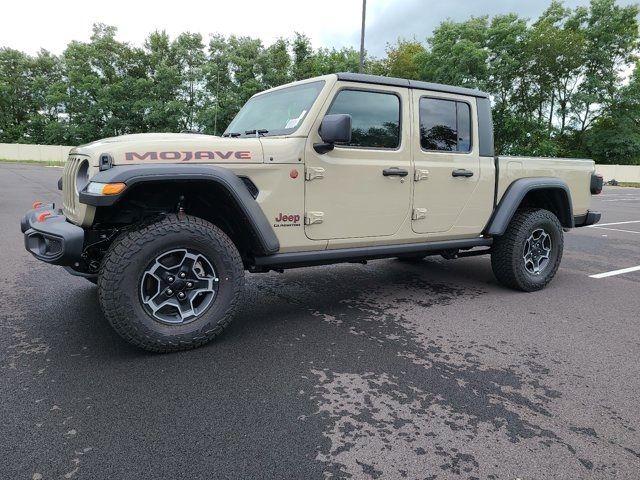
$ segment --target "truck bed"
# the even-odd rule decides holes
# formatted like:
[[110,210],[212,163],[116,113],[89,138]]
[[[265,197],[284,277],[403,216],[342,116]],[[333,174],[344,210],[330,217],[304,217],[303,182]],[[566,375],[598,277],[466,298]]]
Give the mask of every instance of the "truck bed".
[[519,178],[532,177],[557,177],[565,181],[570,189],[574,215],[584,215],[589,208],[591,195],[590,188],[590,181],[591,175],[595,170],[595,161],[586,159],[530,157],[500,156],[496,158],[497,180],[497,197],[495,201],[499,202],[509,185]]

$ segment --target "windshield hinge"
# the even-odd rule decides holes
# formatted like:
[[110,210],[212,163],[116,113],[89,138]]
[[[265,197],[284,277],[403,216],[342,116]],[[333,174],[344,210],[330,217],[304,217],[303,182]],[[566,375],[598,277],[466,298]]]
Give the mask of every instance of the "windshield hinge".
[[416,181],[425,180],[429,178],[429,171],[427,170],[416,169],[414,175],[414,181]]
[[414,208],[412,214],[412,220],[419,220],[424,219],[426,218],[427,210],[426,208]]
[[304,221],[305,225],[309,225],[323,223],[324,212],[314,211],[310,212],[306,212]]
[[311,181],[311,180],[324,178],[324,174],[325,170],[323,167],[306,167],[305,174],[305,178],[307,181]]

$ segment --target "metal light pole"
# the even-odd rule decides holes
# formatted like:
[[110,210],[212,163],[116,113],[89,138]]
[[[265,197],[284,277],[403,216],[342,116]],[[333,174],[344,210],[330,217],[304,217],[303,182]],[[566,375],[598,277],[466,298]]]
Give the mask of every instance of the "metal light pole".
[[360,44],[360,51],[359,72],[361,73],[363,72],[364,64],[364,49],[365,29],[366,7],[366,0],[363,0],[362,13],[361,39]]

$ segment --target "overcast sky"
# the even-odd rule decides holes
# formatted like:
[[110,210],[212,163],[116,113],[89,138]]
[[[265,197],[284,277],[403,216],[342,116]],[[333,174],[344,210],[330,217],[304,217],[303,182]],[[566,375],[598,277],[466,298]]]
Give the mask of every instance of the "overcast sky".
[[[222,0],[153,1],[141,0],[18,0],[4,2],[0,24],[0,47],[12,47],[32,54],[43,48],[58,54],[72,40],[88,41],[91,31],[91,24],[99,22],[117,26],[119,40],[141,46],[148,33],[154,30],[166,30],[172,37],[184,31],[200,32],[206,40],[212,33],[244,35],[261,38],[265,44],[270,44],[275,38],[292,36],[294,31],[307,34],[311,39],[314,47],[333,47],[352,46],[359,49],[359,40],[362,0]],[[399,38],[415,38],[423,42],[438,24],[447,18],[458,20],[479,15],[515,12],[525,17],[536,18],[548,5],[551,0],[367,0],[366,49],[374,56],[383,56],[387,42],[394,42]],[[565,0],[566,6],[588,5],[588,0]],[[621,4],[637,4],[637,0],[617,0]]]

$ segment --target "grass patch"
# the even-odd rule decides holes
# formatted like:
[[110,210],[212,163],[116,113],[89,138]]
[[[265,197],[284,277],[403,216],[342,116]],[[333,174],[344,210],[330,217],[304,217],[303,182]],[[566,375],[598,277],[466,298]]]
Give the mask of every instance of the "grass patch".
[[623,187],[627,187],[640,188],[640,183],[638,182],[618,182],[618,186]]
[[18,160],[0,159],[0,163],[19,164],[26,164],[46,166],[53,166],[60,167],[64,166],[65,162],[63,161],[49,161],[27,160]]

